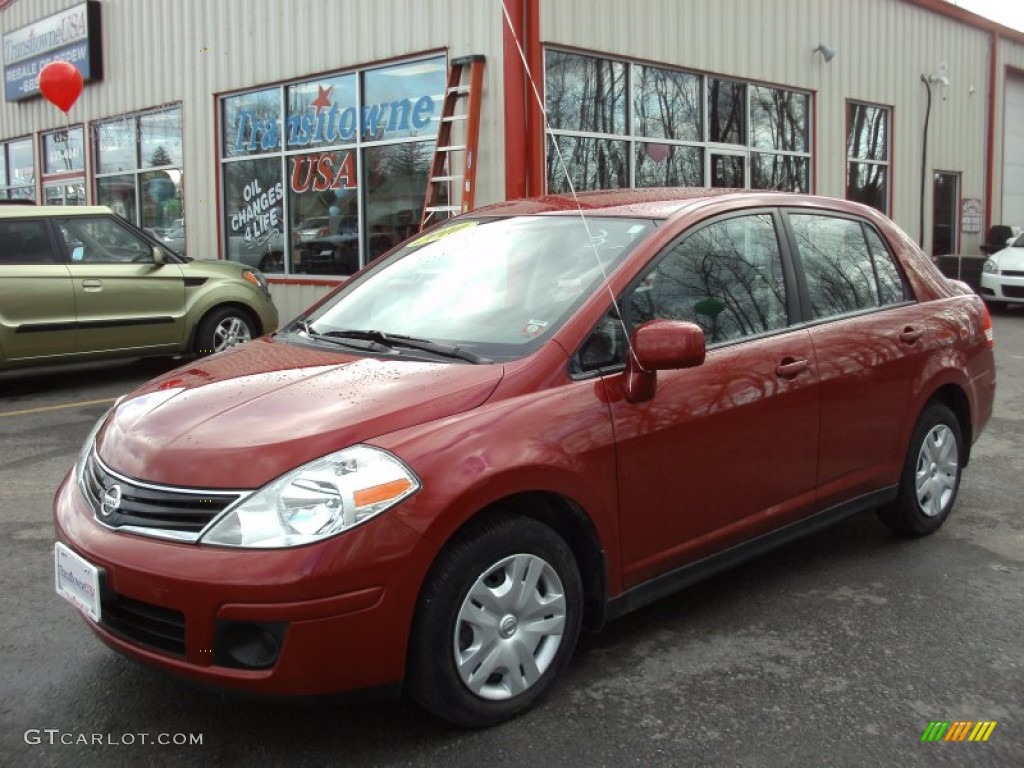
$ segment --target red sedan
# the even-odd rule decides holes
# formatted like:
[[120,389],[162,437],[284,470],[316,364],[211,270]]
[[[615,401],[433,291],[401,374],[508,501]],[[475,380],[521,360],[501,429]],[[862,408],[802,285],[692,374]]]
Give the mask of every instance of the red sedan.
[[874,509],[899,534],[918,536],[938,530],[951,512],[972,445],[990,418],[995,384],[991,324],[983,303],[963,284],[947,280],[889,219],[858,204],[809,196],[700,190],[625,190],[497,204],[441,224],[375,262],[282,331],[166,374],[119,401],[97,426],[55,497],[57,590],[78,607],[100,639],[126,655],[207,682],[272,694],[307,694],[401,686],[427,709],[455,723],[480,727],[507,719],[536,702],[569,661],[579,633],[851,513]]

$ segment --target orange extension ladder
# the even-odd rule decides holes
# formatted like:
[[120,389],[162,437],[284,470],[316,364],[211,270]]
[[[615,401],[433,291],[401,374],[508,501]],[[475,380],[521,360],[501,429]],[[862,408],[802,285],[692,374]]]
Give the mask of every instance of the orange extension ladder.
[[[451,60],[437,139],[430,167],[427,187],[420,225],[421,229],[456,214],[474,209],[476,167],[484,61],[484,55],[470,55]],[[461,154],[462,160],[461,173],[457,172],[456,156]],[[453,140],[453,127],[460,123],[463,130],[455,132],[458,136]]]

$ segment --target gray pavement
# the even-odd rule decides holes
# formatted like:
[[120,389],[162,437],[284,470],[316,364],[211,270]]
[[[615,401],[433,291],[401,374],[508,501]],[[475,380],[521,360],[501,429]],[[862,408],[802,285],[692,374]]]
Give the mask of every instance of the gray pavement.
[[[995,418],[975,448],[953,516],[938,534],[916,542],[894,538],[868,513],[679,593],[610,625],[601,635],[584,637],[568,673],[541,706],[511,723],[483,732],[466,732],[438,722],[403,700],[375,703],[268,701],[202,688],[121,658],[96,640],[73,610],[53,593],[51,498],[89,429],[111,399],[171,365],[163,361],[79,367],[36,374],[0,374],[0,644],[0,765],[111,766],[115,765],[566,766],[844,766],[1024,766],[1024,310],[1011,310],[995,317],[999,385]],[[988,743],[920,743],[921,734],[932,720],[997,720]],[[202,738],[202,744],[157,745],[164,735],[171,740]],[[324,659],[325,664],[359,661]]]

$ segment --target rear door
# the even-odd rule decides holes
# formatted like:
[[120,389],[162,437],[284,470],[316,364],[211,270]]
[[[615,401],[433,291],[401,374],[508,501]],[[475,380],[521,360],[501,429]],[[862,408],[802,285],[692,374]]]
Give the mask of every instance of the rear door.
[[76,345],[74,295],[69,270],[59,257],[49,222],[46,218],[0,219],[0,360],[25,360],[74,353]]
[[[807,330],[790,328],[792,276],[781,255],[778,214],[768,211],[719,218],[681,236],[627,291],[620,303],[630,328],[652,319],[677,319],[696,323],[704,329],[708,349],[705,363],[697,368],[658,372],[655,395],[648,402],[630,402],[626,397],[610,398],[617,445],[621,536],[625,586],[630,586],[810,512],[813,507],[818,429],[818,393],[813,348]],[[625,373],[611,378],[610,389],[624,391]]]
[[909,413],[914,383],[921,380],[923,369],[939,340],[929,331],[927,307],[916,302],[905,279],[881,236],[870,223],[855,217],[805,211],[789,211],[788,220],[796,260],[802,265],[801,295],[817,360],[821,394],[821,433],[818,477],[819,507],[826,508],[845,500],[895,484],[904,459],[901,435],[917,414]]
[[154,264],[152,243],[113,216],[60,218],[59,229],[67,247],[68,269],[72,277],[77,310],[78,334],[78,351],[83,352],[132,349],[149,350],[156,348],[179,349],[184,343],[185,285],[180,267],[176,263]]

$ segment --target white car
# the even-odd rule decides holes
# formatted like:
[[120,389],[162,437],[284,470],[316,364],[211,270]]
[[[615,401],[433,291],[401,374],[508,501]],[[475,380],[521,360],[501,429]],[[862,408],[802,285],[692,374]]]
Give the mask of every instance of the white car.
[[1018,236],[1007,247],[991,255],[984,263],[980,283],[982,297],[992,309],[1003,309],[1007,303],[1024,303],[1024,234]]

